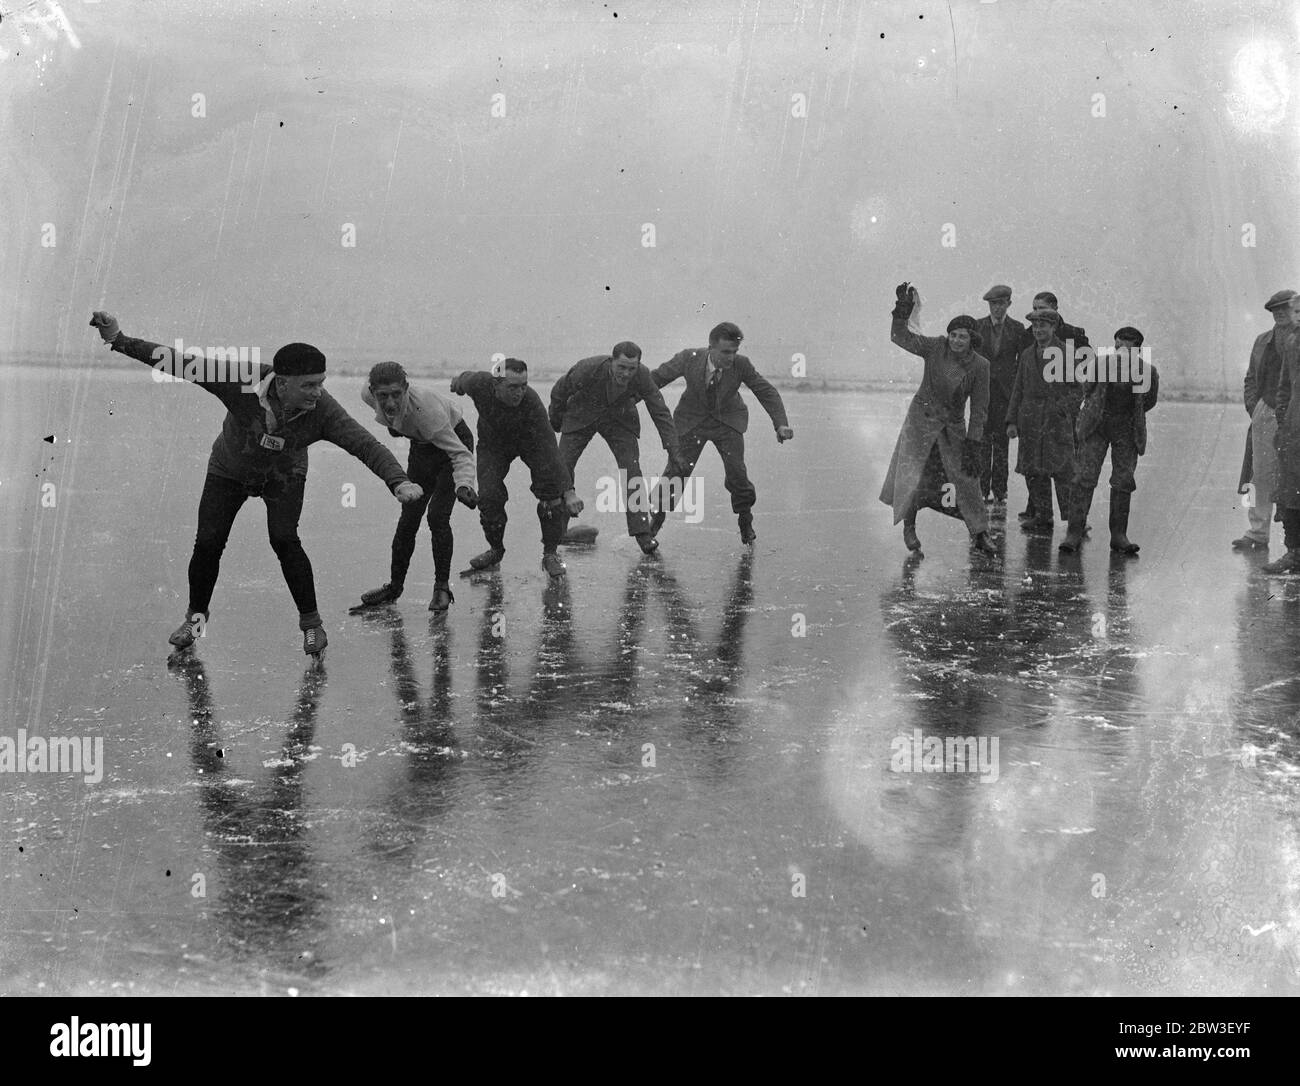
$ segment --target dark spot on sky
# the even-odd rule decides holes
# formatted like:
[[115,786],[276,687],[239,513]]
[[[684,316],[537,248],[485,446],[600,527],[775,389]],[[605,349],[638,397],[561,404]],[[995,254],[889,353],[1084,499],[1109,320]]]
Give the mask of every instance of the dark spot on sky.
[[18,850],[21,854],[24,850],[23,846],[18,846]]
[[164,872],[166,877],[170,877],[171,873],[170,869],[168,869]]
[[284,127],[284,122],[282,121],[280,122],[279,123],[279,127]]
[[604,289],[606,290],[604,291],[610,291],[611,289],[609,285],[606,285]]
[[881,32],[883,33],[880,33],[880,38],[883,39],[885,38],[885,33]]
[[55,435],[47,435],[43,440],[48,443],[53,444],[57,441]]

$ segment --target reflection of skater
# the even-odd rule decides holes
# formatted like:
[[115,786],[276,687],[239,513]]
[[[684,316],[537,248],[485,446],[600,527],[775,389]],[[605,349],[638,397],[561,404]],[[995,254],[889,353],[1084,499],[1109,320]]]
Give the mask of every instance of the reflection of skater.
[[[706,444],[712,441],[723,462],[725,474],[724,485],[731,497],[732,511],[737,515],[742,543],[749,544],[756,540],[751,509],[756,501],[756,492],[748,476],[744,460],[744,434],[747,428],[748,410],[738,390],[742,382],[755,394],[773,422],[778,442],[782,443],[793,437],[780,394],[756,369],[747,357],[737,353],[743,335],[737,325],[726,321],[711,329],[708,348],[684,349],[653,372],[654,383],[661,388],[683,377],[687,385],[674,413],[680,448],[679,465],[667,464],[661,475],[670,479],[679,466],[683,488],[691,475]],[[661,508],[652,519],[652,532],[657,534],[679,497],[676,487],[670,487],[667,512]]]
[[1016,472],[1025,476],[1034,519],[1023,522],[1028,530],[1050,533],[1054,528],[1052,485],[1054,481],[1063,517],[1069,517],[1069,491],[1074,472],[1074,422],[1079,396],[1076,384],[1046,379],[1044,352],[1053,347],[1065,357],[1065,346],[1056,334],[1061,319],[1054,310],[1039,308],[1026,316],[1031,326],[1034,344],[1023,351],[1007,415],[1008,438],[1018,439]]
[[618,468],[625,474],[626,519],[628,534],[637,540],[642,552],[651,553],[659,546],[650,531],[648,504],[649,491],[639,465],[640,424],[637,401],[644,401],[661,438],[670,466],[667,476],[677,475],[678,441],[673,419],[648,368],[641,363],[641,349],[629,340],[616,344],[611,355],[591,357],[578,362],[552,387],[549,416],[553,429],[560,434],[559,454],[571,479],[581,454],[596,435],[602,436],[614,454]]
[[551,577],[563,576],[567,569],[556,553],[568,516],[577,515],[583,508],[560,457],[546,411],[538,394],[528,386],[527,365],[519,359],[507,358],[499,377],[484,371],[465,371],[451,381],[451,392],[472,397],[478,412],[478,439],[477,462],[481,522],[489,549],[470,560],[472,570],[496,569],[504,555],[507,491],[504,480],[515,458],[522,459],[531,472],[531,490],[537,498],[543,545],[542,566]]
[[[904,542],[910,551],[921,550],[914,524],[919,508],[931,508],[966,521],[973,549],[989,554],[997,554],[987,535],[988,520],[979,484],[979,455],[989,395],[989,362],[975,350],[981,345],[974,318],[960,315],[948,323],[946,336],[924,337],[910,331],[908,321],[917,300],[916,290],[905,283],[896,288],[897,302],[892,312],[891,339],[897,345],[925,360],[922,381],[910,404],[879,499],[893,508],[894,522],[904,521]],[[972,406],[969,433],[965,418],[967,399]]]
[[[189,648],[204,628],[222,554],[238,511],[248,497],[261,497],[266,507],[269,539],[299,612],[305,653],[317,655],[326,647],[326,637],[318,611],[312,567],[297,534],[308,467],[308,445],[327,439],[361,460],[403,502],[419,501],[423,490],[409,480],[394,457],[323,389],[326,356],[309,344],[291,343],[277,350],[272,365],[258,364],[256,394],[239,379],[206,379],[221,375],[189,373],[187,377],[219,398],[227,410],[222,431],[213,444],[198,513],[198,530],[189,569],[189,606],[185,620],[168,640],[179,649]],[[125,336],[112,315],[97,311],[91,321],[112,349],[180,377],[187,361],[174,358],[172,348]]]
[[1139,458],[1146,452],[1147,435],[1146,414],[1154,407],[1158,397],[1158,375],[1149,362],[1149,387],[1143,392],[1136,377],[1138,352],[1144,340],[1141,331],[1127,326],[1115,332],[1116,358],[1128,358],[1129,382],[1105,381],[1099,365],[1098,380],[1084,387],[1084,395],[1075,428],[1077,445],[1075,473],[1071,485],[1071,505],[1068,534],[1059,549],[1071,553],[1082,544],[1084,526],[1107,452],[1111,455],[1110,514],[1111,550],[1126,555],[1136,555],[1140,547],[1127,539],[1131,495],[1136,489],[1135,474]]
[[430,390],[411,389],[404,369],[396,362],[382,362],[373,367],[361,398],[376,411],[376,421],[386,424],[391,434],[410,438],[408,476],[424,489],[424,497],[403,507],[393,539],[389,583],[362,594],[363,607],[393,602],[400,598],[426,505],[435,567],[435,587],[429,610],[444,612],[454,600],[449,584],[454,542],[450,519],[457,498],[473,510],[477,504],[472,434],[458,407]]
[[1258,549],[1267,552],[1277,484],[1278,461],[1275,447],[1277,395],[1282,372],[1285,343],[1294,330],[1293,306],[1297,296],[1293,290],[1281,290],[1271,296],[1264,305],[1274,319],[1274,327],[1258,336],[1253,344],[1243,387],[1244,405],[1251,420],[1248,433],[1249,471],[1243,471],[1243,482],[1253,482],[1253,500],[1247,507],[1249,527],[1242,537],[1231,541],[1234,549],[1246,551]]

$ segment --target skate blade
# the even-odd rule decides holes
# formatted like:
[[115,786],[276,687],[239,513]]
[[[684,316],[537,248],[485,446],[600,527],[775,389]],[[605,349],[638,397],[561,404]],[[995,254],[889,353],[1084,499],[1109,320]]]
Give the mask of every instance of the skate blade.
[[472,567],[466,569],[460,572],[459,576],[463,578],[470,578],[477,574],[486,574],[495,573],[500,571],[500,563],[485,567],[480,569]]
[[188,646],[183,648],[174,648],[168,655],[166,659],[168,666],[182,666],[189,663],[197,661],[193,646]]
[[385,601],[373,603],[362,603],[355,605],[349,609],[349,615],[355,615],[375,611],[386,608],[393,607],[397,601]]
[[564,537],[561,541],[561,545],[590,545],[595,543],[599,529],[593,526],[575,526],[567,531]]
[[314,670],[319,670],[323,668],[325,660],[325,655],[328,649],[326,648],[314,653],[307,653],[308,661],[308,668]]

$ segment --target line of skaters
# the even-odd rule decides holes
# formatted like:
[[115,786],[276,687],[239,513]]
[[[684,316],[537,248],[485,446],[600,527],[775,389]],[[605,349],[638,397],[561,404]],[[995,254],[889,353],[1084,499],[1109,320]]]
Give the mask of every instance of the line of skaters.
[[[1005,518],[1011,440],[1017,440],[1016,472],[1024,476],[1030,498],[1019,519],[1026,532],[1051,534],[1055,527],[1052,491],[1069,528],[1059,550],[1076,553],[1089,533],[1088,514],[1107,453],[1111,456],[1109,529],[1111,551],[1128,556],[1140,550],[1127,534],[1138,459],[1147,451],[1146,416],[1158,399],[1158,373],[1143,350],[1144,334],[1129,325],[1115,331],[1112,365],[1091,365],[1094,353],[1083,329],[1064,322],[1053,292],[1036,293],[1025,324],[1007,316],[1013,289],[1000,283],[983,294],[990,316],[978,320],[965,314],[950,319],[944,336],[924,336],[912,327],[919,319],[920,297],[915,287],[905,281],[896,288],[890,340],[925,361],[921,383],[909,406],[880,495],[902,527],[907,550],[922,554],[915,519],[923,507],[965,520],[974,553],[998,554],[989,534],[990,519]],[[1091,361],[1076,372],[1072,362],[1078,353]]]
[[[179,654],[189,651],[205,631],[223,553],[237,513],[250,496],[264,501],[269,539],[299,614],[305,653],[319,658],[328,643],[317,603],[313,570],[298,535],[311,443],[329,441],[361,460],[403,504],[392,541],[389,581],[365,593],[355,612],[392,603],[402,596],[422,519],[429,523],[436,576],[430,611],[445,613],[455,600],[449,584],[454,542],[450,517],[457,501],[478,512],[488,549],[472,558],[467,573],[497,570],[505,552],[507,476],[516,458],[527,466],[542,533],[542,567],[553,580],[567,575],[556,549],[561,542],[591,537],[590,530],[569,530],[569,521],[585,507],[574,488],[574,468],[590,441],[599,434],[613,452],[627,489],[627,530],[647,555],[658,550],[658,534],[683,493],[706,443],[718,449],[743,544],[755,543],[752,508],[758,497],[744,465],[744,439],[749,417],[739,386],[747,386],[768,413],[780,444],[794,437],[779,393],[738,350],[744,335],[734,323],[724,322],[711,329],[708,347],[685,349],[652,371],[641,362],[642,350],[630,340],[577,363],[555,384],[548,409],[528,383],[527,363],[508,357],[497,370],[462,372],[451,383],[451,393],[470,397],[477,410],[477,443],[456,403],[427,387],[414,387],[400,363],[384,362],[372,367],[361,398],[391,435],[410,440],[407,469],[324,389],[326,356],[311,344],[291,343],[279,348],[269,366],[259,362],[247,371],[200,365],[181,351],[124,335],[114,315],[96,310],[90,322],[111,349],[209,391],[227,408],[223,426],[212,447],[199,505],[196,538],[188,569],[189,597],[185,620],[168,638]],[[654,503],[638,460],[639,404],[644,400],[668,456]],[[659,390],[682,378],[686,387],[675,411],[670,413]]]

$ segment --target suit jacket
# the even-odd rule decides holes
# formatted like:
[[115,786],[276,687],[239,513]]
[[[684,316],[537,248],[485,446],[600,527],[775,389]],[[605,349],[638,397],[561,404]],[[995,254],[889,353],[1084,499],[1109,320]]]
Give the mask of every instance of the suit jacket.
[[707,362],[708,348],[693,348],[682,351],[653,371],[652,376],[657,387],[661,388],[681,377],[686,378],[686,388],[674,412],[674,419],[679,435],[685,435],[706,422],[717,421],[742,434],[747,430],[748,410],[739,393],[740,384],[744,384],[753,392],[769,415],[775,428],[789,426],[782,399],[777,389],[759,374],[748,357],[738,354],[731,366],[722,370],[716,390],[714,404],[710,406],[707,376]]
[[[1075,423],[1077,439],[1082,443],[1102,426],[1106,414],[1108,386],[1107,381],[1099,380],[1083,385],[1083,399]],[[1147,440],[1147,429],[1145,416],[1155,405],[1158,399],[1159,381],[1158,372],[1153,364],[1148,364],[1150,371],[1150,386],[1145,394],[1131,396],[1131,407],[1126,408],[1130,413],[1134,442],[1139,455],[1145,455]]]
[[1003,400],[1009,400],[1019,365],[1019,354],[1022,349],[1020,345],[1026,330],[1022,323],[1009,317],[1004,317],[1002,334],[998,349],[994,351],[992,341],[992,319],[986,316],[977,321],[977,330],[982,339],[981,354],[989,360],[991,369],[990,376],[990,392],[999,394]]
[[676,460],[677,435],[672,416],[648,368],[642,363],[625,387],[611,398],[611,356],[603,355],[580,360],[552,387],[548,419],[555,432],[568,433],[606,422],[625,428],[635,437],[641,436],[637,401],[644,401],[658,431],[665,450]]

